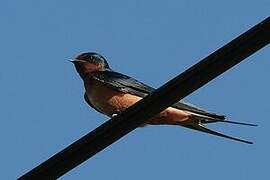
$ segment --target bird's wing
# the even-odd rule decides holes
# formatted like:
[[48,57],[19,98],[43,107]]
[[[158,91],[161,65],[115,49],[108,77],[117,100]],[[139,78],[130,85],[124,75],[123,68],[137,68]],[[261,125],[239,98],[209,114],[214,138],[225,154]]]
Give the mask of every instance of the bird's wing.
[[[192,129],[204,132],[210,134],[218,136],[245,143],[252,144],[252,142],[233,137],[226,135],[220,133],[209,129],[204,126],[203,123],[220,122],[233,123],[237,124],[253,126],[253,124],[242,123],[231,121],[226,121],[225,116],[212,113],[206,111],[191,104],[181,101],[172,105],[172,107],[190,112],[193,116],[197,123],[190,124],[186,125],[180,124],[181,126]],[[146,96],[155,90],[155,89],[141,82],[126,75],[116,72],[107,70],[109,71],[102,71],[92,74],[93,78],[119,91],[130,93],[142,97]],[[91,102],[90,105],[91,107]]]
[[108,70],[106,71],[98,71],[94,73],[91,74],[93,77],[95,79],[102,82],[103,83],[110,86],[110,87],[115,89],[119,91],[125,92],[136,95],[142,97],[144,97],[155,90],[155,89],[135,79],[123,74],[113,71]]
[[[114,71],[108,70],[106,71],[99,71],[92,74],[92,75],[95,79],[100,81],[110,86],[115,89],[120,91],[129,93],[142,97],[144,97],[154,91],[155,89],[135,79],[123,74]],[[188,111],[195,115],[200,116],[205,119],[207,119],[211,121],[223,121],[225,118],[225,116],[216,114],[214,113],[208,112],[191,104],[183,102],[184,101],[180,101],[170,106],[181,110],[183,110]]]
[[203,109],[189,103],[183,102],[184,101],[180,101],[170,106],[179,109],[188,111],[195,116],[200,116],[201,118],[208,119],[208,121],[206,119],[205,122],[220,121],[224,121],[225,120],[225,116],[224,115],[220,115],[215,113],[209,112]]
[[192,129],[203,132],[209,134],[210,134],[221,137],[233,140],[240,142],[246,143],[249,144],[253,144],[253,142],[245,140],[230,136],[223,134],[207,128],[204,125],[200,124],[190,124],[188,125],[182,125],[182,126],[187,128]]

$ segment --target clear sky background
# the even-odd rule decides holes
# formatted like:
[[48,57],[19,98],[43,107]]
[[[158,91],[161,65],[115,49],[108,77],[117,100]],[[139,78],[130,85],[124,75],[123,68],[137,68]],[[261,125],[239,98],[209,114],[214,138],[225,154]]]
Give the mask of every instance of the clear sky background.
[[[36,166],[101,124],[108,119],[87,106],[83,99],[84,88],[81,80],[68,60],[81,52],[96,51],[105,56],[114,70],[127,74],[153,86],[158,87],[265,18],[270,15],[270,0],[244,1],[227,0],[223,1],[197,1],[193,0],[173,1],[145,1],[141,0],[125,1],[80,0],[76,1],[52,0],[43,1],[27,0],[1,0],[0,5],[0,107],[0,116],[1,120],[0,133],[1,148],[0,152],[0,179],[15,179]],[[242,179],[249,180],[269,178],[270,156],[270,126],[269,107],[270,47],[268,46],[186,98],[187,101],[213,111],[225,114],[231,120],[242,121],[260,124],[256,128],[225,124],[218,124],[211,127],[223,132],[255,141],[255,145],[247,145],[200,133],[179,127],[165,126],[153,126],[137,129],[92,158],[60,178],[65,180],[80,179],[128,179],[132,180],[143,179],[202,179],[213,180]]]

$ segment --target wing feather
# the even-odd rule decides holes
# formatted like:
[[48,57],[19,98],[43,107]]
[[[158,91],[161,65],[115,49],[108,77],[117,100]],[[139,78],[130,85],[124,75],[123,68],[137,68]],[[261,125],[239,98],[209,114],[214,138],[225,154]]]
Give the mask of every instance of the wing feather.
[[[123,92],[127,92],[141,97],[144,97],[153,92],[155,89],[135,79],[123,74],[114,71],[108,70],[104,71],[99,71],[92,74],[92,75],[95,79],[100,81],[114,88]],[[185,110],[202,116],[207,119],[218,121],[221,121],[225,119],[225,115],[217,115],[219,114],[209,112],[203,109],[189,103],[186,103],[182,101],[180,101],[170,106],[181,110]]]

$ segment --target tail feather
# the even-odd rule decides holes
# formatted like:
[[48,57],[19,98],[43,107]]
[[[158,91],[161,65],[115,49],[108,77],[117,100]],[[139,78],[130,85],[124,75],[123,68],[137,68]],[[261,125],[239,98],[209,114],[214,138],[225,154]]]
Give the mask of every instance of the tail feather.
[[199,131],[210,134],[221,137],[229,139],[240,142],[248,144],[253,144],[253,142],[249,141],[234,137],[223,134],[213,130],[207,128],[200,124],[191,124],[187,125],[181,125],[187,128],[193,129]]
[[192,114],[193,118],[197,119],[199,121],[201,122],[199,123],[206,124],[219,122],[226,123],[235,124],[249,126],[258,126],[257,124],[247,123],[243,122],[231,121],[225,119],[225,115],[223,120],[223,118],[214,118],[210,116],[203,115],[194,113],[189,113]]
[[241,142],[249,144],[253,144],[253,142],[230,136],[210,129],[206,127],[207,122],[208,123],[221,122],[237,124],[244,125],[252,126],[256,126],[257,125],[246,123],[237,122],[224,120],[209,118],[205,117],[207,116],[198,115],[194,115],[193,113],[189,122],[184,124],[185,123],[180,123],[178,124],[184,127],[199,131],[217,136]]
[[224,121],[209,121],[205,120],[201,122],[204,124],[214,123],[218,122],[227,123],[240,125],[251,126],[259,126],[257,124],[247,123],[240,122],[234,121],[222,120]]

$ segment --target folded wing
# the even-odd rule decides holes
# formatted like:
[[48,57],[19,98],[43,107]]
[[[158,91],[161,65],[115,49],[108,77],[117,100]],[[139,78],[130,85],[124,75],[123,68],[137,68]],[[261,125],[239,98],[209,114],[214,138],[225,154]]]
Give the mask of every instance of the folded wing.
[[[249,144],[252,144],[252,142],[244,140],[223,134],[210,129],[206,128],[204,124],[218,122],[230,123],[242,125],[253,126],[257,126],[253,124],[245,123],[230,121],[225,120],[225,116],[210,112],[203,109],[182,101],[180,101],[170,106],[181,110],[188,111],[193,116],[197,123],[192,123],[187,125],[179,124],[180,125],[192,129],[206,133],[241,142]],[[130,93],[142,97],[144,97],[153,92],[155,89],[135,79],[123,74],[110,70],[104,71],[99,71],[91,75],[95,78],[95,79],[119,91]],[[87,96],[86,99],[87,102]]]

